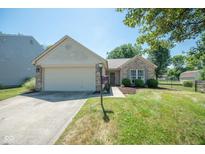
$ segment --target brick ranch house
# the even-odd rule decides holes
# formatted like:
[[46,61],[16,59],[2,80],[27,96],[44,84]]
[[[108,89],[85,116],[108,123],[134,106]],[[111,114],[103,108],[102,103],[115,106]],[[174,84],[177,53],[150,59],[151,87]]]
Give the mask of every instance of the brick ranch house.
[[32,63],[36,66],[36,89],[42,91],[99,91],[100,87],[100,75],[98,65],[100,62],[103,66],[103,75],[109,76],[109,81],[112,86],[120,85],[123,78],[130,78],[132,82],[136,79],[141,79],[145,81],[151,78],[155,78],[155,70],[156,66],[152,63],[142,57],[138,56],[128,59],[110,59],[106,60],[90,50],[78,42],[66,35],[34,59]]

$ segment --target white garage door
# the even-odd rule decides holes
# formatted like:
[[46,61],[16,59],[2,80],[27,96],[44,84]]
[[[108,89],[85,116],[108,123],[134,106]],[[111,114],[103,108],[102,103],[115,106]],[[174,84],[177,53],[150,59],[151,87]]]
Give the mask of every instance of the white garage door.
[[44,77],[44,90],[47,91],[95,91],[95,69],[94,67],[86,68],[81,68],[77,67],[73,68],[68,68],[64,67],[66,68],[45,68]]

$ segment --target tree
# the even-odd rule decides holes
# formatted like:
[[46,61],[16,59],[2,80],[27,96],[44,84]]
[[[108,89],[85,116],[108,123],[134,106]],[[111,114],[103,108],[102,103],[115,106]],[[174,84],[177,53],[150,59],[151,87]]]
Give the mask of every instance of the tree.
[[172,72],[175,72],[173,74],[179,81],[180,74],[186,70],[185,63],[185,61],[186,57],[182,55],[176,55],[171,58],[171,62],[174,68],[173,67]]
[[115,49],[110,52],[107,53],[108,56],[107,57],[108,59],[125,58],[131,58],[135,56],[136,55],[142,55],[143,53],[142,47],[138,44],[135,44],[134,46],[131,44],[124,44],[120,46],[115,48]]
[[160,41],[165,40],[169,43],[172,43],[172,45],[177,42],[181,42],[187,39],[195,38],[201,35],[205,30],[205,9],[191,8],[175,8],[177,9],[169,8],[165,9],[161,8],[155,9],[144,8],[140,9],[118,9],[118,11],[127,13],[124,20],[124,24],[130,27],[134,27],[138,26],[141,34],[138,40],[141,43],[148,43],[148,45],[153,47],[157,47],[157,42]]
[[168,69],[167,74],[168,78],[172,80],[176,77],[176,70],[172,68],[173,69]]
[[205,66],[200,72],[200,78],[201,80],[205,80]]
[[190,48],[192,49],[188,52],[187,56],[187,60],[188,66],[192,69],[203,69],[201,68],[205,67],[205,33],[203,34],[202,35],[199,41],[197,41],[197,46],[193,48]]
[[155,70],[156,76],[157,80],[160,74],[161,75],[166,72],[167,67],[170,63],[170,53],[169,49],[165,48],[163,48],[163,47],[159,45],[157,50],[149,51],[148,55],[148,59],[152,61],[157,67]]

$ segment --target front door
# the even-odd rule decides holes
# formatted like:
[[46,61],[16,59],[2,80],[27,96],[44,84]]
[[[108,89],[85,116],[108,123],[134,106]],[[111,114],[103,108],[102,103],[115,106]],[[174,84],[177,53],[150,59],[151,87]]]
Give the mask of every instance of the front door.
[[110,72],[110,85],[113,86],[115,85],[115,72]]

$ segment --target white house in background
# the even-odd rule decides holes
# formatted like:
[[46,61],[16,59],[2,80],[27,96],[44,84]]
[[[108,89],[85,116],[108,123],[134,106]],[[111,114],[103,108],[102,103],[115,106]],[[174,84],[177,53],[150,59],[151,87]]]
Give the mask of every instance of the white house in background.
[[193,81],[201,79],[200,78],[200,71],[199,70],[195,70],[193,71],[187,71],[180,74],[180,80],[181,82],[186,81]]
[[26,78],[31,77],[35,75],[35,69],[34,67],[31,63],[32,59],[36,57],[38,55],[43,51],[43,47],[31,36],[19,35],[4,34],[0,34],[0,85],[7,86],[16,86],[22,84],[22,83],[25,79]]
[[140,56],[136,56],[132,58],[120,59],[109,59],[107,60],[101,57],[81,44],[68,36],[65,36],[33,60],[33,63],[36,67],[36,86],[37,90],[48,91],[99,91],[100,85],[99,63],[103,64],[103,75],[109,76],[109,81],[111,85],[120,85],[123,78],[129,78],[132,82],[136,79],[140,79],[145,81],[151,78],[155,78],[155,71],[156,66],[152,63]]

